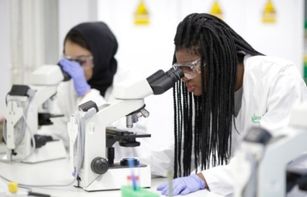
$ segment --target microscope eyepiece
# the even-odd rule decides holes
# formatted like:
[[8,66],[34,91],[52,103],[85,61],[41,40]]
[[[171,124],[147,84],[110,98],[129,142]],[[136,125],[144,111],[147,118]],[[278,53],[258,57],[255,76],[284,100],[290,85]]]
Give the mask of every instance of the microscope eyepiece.
[[154,94],[157,95],[161,94],[165,92],[174,86],[175,83],[181,79],[184,75],[181,69],[176,69],[172,68],[165,72],[164,72],[161,70],[158,71],[149,77],[148,76],[147,80],[152,89]]
[[63,79],[64,77],[63,81],[68,81],[72,78],[71,77],[68,73],[64,71],[60,63],[56,64],[59,66],[63,75]]
[[169,69],[166,73],[173,81],[174,83],[181,79],[184,75],[183,71],[180,69],[176,69],[173,68]]

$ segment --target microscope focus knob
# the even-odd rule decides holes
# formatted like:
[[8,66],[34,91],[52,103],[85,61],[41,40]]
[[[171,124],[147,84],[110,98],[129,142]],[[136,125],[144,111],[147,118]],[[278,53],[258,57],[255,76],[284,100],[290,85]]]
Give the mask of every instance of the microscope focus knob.
[[92,171],[98,174],[103,174],[107,171],[109,167],[107,159],[101,157],[97,157],[93,159],[91,163],[91,167]]

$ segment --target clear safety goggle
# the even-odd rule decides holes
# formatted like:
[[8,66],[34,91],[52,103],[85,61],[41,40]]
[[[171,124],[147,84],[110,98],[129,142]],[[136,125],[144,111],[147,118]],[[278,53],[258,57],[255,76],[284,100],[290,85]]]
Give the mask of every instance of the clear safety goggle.
[[93,61],[93,56],[89,55],[85,55],[79,56],[75,58],[68,56],[64,56],[66,55],[62,56],[66,59],[71,60],[69,61],[74,61],[78,62],[81,66],[84,66],[86,62],[87,63],[89,61],[93,62],[91,61]]
[[182,64],[178,63],[173,64],[173,68],[176,69],[181,69],[183,71],[184,75],[185,78],[189,79],[193,79],[197,74],[198,73],[200,73],[200,66],[201,60],[200,58],[191,62],[185,63]]

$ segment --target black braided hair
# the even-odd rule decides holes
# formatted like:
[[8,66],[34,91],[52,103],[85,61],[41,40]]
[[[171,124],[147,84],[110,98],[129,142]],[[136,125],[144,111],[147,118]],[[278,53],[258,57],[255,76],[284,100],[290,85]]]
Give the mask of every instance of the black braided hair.
[[[237,65],[243,61],[242,54],[257,55],[263,55],[252,48],[246,41],[224,22],[218,18],[208,14],[202,14],[194,13],[185,17],[183,21],[179,23],[175,37],[175,51],[182,49],[193,51],[201,57],[201,65],[207,64],[201,67],[202,83],[202,96],[196,96],[192,93],[187,91],[185,84],[181,81],[176,83],[173,90],[174,100],[174,115],[175,149],[174,177],[190,175],[192,160],[195,168],[206,169],[211,165],[213,166],[227,163],[230,157],[231,149],[231,137],[232,123],[234,112],[234,97],[236,77]],[[174,63],[177,59],[174,55]]]

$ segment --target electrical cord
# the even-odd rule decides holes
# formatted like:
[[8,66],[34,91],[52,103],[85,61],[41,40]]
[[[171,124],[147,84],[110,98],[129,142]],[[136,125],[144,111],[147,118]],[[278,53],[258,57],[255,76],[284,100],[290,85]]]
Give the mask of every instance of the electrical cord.
[[93,116],[96,112],[97,113],[96,109],[91,108],[91,109],[84,113],[82,112],[80,112],[76,114],[76,118],[78,125],[78,132],[76,141],[73,146],[74,168],[75,168],[74,173],[73,173],[76,178],[79,176],[80,172],[82,166],[84,161],[85,147],[86,120]]
[[[17,163],[19,163],[23,162],[33,154],[35,150],[36,144],[33,133],[31,128],[27,122],[25,117],[23,114],[22,118],[24,119],[25,124],[28,129],[24,129],[27,131],[28,131],[30,136],[31,136],[31,140],[33,144],[32,145],[30,153],[22,158],[18,159],[14,159],[13,161]],[[10,163],[13,162],[8,159],[8,158],[6,159],[0,159],[0,162],[5,163]]]
[[74,175],[75,177],[79,176],[81,167],[82,167],[83,162],[84,154],[85,132],[85,121],[83,117],[78,113],[77,115],[78,127],[78,131],[77,138],[75,142],[73,147],[74,167],[75,168]]
[[[70,186],[74,183],[75,179],[72,180],[72,181],[66,184],[58,184],[40,185],[26,184],[20,183],[16,184],[19,185],[17,186],[26,190],[28,196],[45,197],[51,197],[51,195],[49,194],[38,192],[36,192],[32,191],[32,188],[47,188],[51,189],[57,187],[65,187]],[[8,183],[12,183],[13,181],[4,176],[0,174],[0,178],[4,180],[4,181]]]

